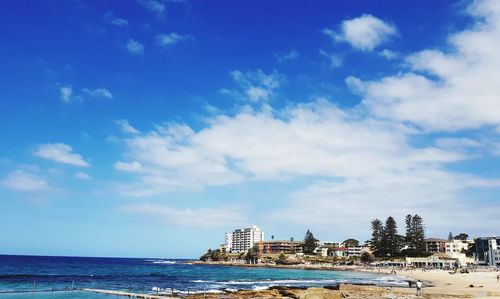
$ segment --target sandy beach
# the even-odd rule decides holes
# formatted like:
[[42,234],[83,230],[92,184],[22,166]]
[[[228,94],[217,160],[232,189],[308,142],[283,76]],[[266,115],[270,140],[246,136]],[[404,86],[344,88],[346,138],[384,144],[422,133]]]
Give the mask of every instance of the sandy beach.
[[[485,272],[481,271],[475,272],[450,274],[450,271],[440,270],[404,270],[396,269],[397,276],[409,278],[407,280],[421,280],[424,284],[423,293],[420,298],[500,298],[500,281],[497,281],[497,276],[500,272],[492,271]],[[238,292],[232,295],[225,294],[223,298],[306,298],[310,299],[333,298],[417,298],[415,288],[364,286],[343,284],[336,290],[323,288],[295,289],[278,289],[254,292],[252,291],[244,291]],[[356,266],[328,267],[317,265],[315,266],[301,267],[302,268],[313,270],[332,270],[355,271],[385,274],[390,275],[393,269],[387,268],[369,268]],[[263,265],[251,265],[254,267],[266,267]],[[211,298],[216,298],[220,296],[214,294]],[[284,266],[293,268],[298,266]],[[234,263],[230,266],[237,266]],[[282,266],[272,266],[275,267],[284,267]]]

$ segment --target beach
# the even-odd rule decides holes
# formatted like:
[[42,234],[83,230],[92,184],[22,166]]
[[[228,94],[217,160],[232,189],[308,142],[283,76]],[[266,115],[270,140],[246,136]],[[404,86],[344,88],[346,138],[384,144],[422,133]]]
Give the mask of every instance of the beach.
[[[383,275],[391,275],[392,270],[396,270],[396,276],[401,280],[422,281],[424,286],[421,298],[500,298],[500,281],[497,282],[497,276],[500,272],[494,271],[482,271],[450,274],[450,271],[440,270],[411,270],[387,268],[377,268],[354,266],[344,266],[338,267],[321,265],[295,266],[279,266],[274,265],[270,267],[297,267],[310,270],[323,270],[327,269],[341,271],[353,271],[375,273]],[[337,289],[329,288],[305,288],[301,289],[281,287],[260,291],[242,291],[231,294],[224,294],[223,298],[319,298],[417,298],[414,284],[412,288],[406,287],[376,286],[370,285],[341,284]],[[250,265],[250,267],[269,267],[269,265]],[[218,298],[222,295],[212,294],[210,298]],[[198,294],[191,298],[200,298]],[[234,267],[238,264],[229,264]]]

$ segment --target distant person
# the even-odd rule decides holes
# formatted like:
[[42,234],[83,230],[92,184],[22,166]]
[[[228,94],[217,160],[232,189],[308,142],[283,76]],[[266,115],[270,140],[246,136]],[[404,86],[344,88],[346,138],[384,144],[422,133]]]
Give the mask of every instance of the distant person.
[[500,282],[500,274],[498,275],[497,275],[496,279],[497,277],[497,283]]
[[422,294],[422,283],[419,279],[416,283],[416,296],[421,296]]

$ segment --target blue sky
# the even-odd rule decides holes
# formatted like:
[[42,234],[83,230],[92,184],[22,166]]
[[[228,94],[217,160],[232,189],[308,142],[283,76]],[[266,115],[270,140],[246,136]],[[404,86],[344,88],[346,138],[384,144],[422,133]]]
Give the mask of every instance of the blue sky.
[[370,219],[396,216],[402,232],[404,215],[418,213],[424,218],[429,236],[446,237],[449,231],[474,235],[498,234],[499,221],[500,153],[500,60],[498,35],[500,31],[500,4],[496,1],[356,1],[233,1],[145,0],[114,2],[81,0],[77,1],[14,1],[2,3],[0,23],[0,117],[0,253],[17,254],[164,257],[196,257],[202,252],[223,242],[223,232],[257,223],[270,237],[301,239],[308,228],[323,240],[368,239]]

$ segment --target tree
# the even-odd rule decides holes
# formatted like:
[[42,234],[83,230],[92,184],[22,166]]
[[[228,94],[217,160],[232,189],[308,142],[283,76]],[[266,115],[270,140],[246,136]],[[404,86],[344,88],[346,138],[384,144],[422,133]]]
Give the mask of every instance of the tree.
[[405,241],[406,243],[409,247],[409,249],[415,249],[414,246],[414,235],[415,235],[414,231],[413,222],[413,218],[411,214],[408,214],[405,219],[406,229]]
[[465,233],[461,233],[455,236],[454,237],[455,240],[467,240],[469,236],[467,236],[469,235]]
[[395,219],[391,216],[389,216],[385,223],[384,231],[382,239],[382,247],[385,253],[389,256],[394,256],[398,255],[400,247],[400,241],[397,232],[397,225]]
[[375,219],[371,221],[372,237],[370,241],[370,247],[373,252],[375,256],[382,256],[386,254],[383,250],[382,240],[384,232],[384,228],[382,223],[379,219]]
[[248,250],[245,256],[245,260],[249,263],[255,264],[257,262],[259,254],[259,250],[257,245],[254,245],[253,247]]
[[360,261],[366,264],[370,263],[374,261],[374,257],[371,253],[364,251],[361,253],[360,260]]
[[313,252],[316,247],[316,242],[318,241],[314,236],[312,232],[308,229],[304,238],[303,252],[306,254],[313,254]]
[[448,241],[452,241],[454,237],[453,236],[452,232],[449,232],[448,239]]
[[412,245],[418,256],[419,255],[425,251],[425,245],[424,241],[425,237],[425,227],[423,223],[423,219],[417,214],[415,214],[412,219],[412,226],[413,234]]
[[276,262],[278,264],[285,264],[287,262],[287,258],[286,255],[282,254],[280,254]]
[[348,247],[357,246],[359,245],[359,241],[355,239],[349,238],[351,239],[344,240],[343,242],[344,246]]

